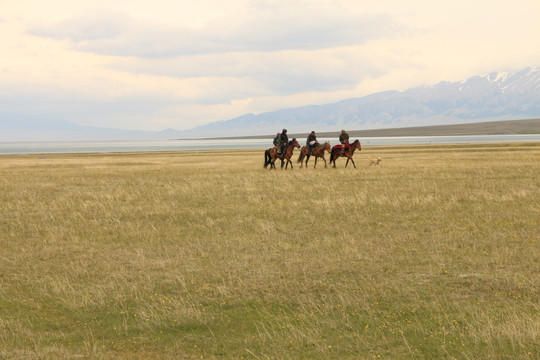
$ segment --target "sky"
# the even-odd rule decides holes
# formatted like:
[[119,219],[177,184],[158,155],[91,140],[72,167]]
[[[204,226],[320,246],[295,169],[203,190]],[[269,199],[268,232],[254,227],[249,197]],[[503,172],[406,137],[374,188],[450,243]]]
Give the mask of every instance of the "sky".
[[456,0],[452,1],[420,0],[306,0],[286,1],[264,0],[156,0],[150,1],[128,0],[0,0],[0,118],[28,118],[43,122],[65,120],[81,125],[137,130],[187,129],[214,121],[227,120],[249,113],[258,113],[306,105],[325,104],[387,90],[399,90],[435,84],[441,81],[458,81],[499,70],[511,72],[540,64],[540,2],[536,0]]

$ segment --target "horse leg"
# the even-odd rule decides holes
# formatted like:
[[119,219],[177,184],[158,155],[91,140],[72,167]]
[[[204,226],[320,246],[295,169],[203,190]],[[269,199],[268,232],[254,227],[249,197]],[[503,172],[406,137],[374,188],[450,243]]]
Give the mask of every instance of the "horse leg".
[[317,164],[318,157],[317,156],[315,157],[314,170],[316,168],[316,164]]
[[276,169],[275,165],[275,161],[278,159],[276,157],[272,155],[270,161],[270,169]]
[[347,158],[347,161],[345,167],[346,169],[349,162],[350,158]]
[[267,157],[265,161],[266,162],[266,166],[265,166],[266,168],[269,164],[271,167],[272,161],[272,157],[270,152],[268,152],[267,155]]
[[322,156],[322,160],[323,160],[325,164],[325,168],[327,168],[327,163],[324,156]]
[[354,160],[353,161],[352,156],[350,159],[353,164],[353,165],[356,170],[356,166]]

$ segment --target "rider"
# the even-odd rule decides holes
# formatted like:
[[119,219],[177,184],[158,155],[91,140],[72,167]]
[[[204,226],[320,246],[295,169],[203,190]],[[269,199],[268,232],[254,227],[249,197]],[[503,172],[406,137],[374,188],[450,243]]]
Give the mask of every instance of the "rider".
[[273,140],[273,144],[274,146],[278,146],[280,143],[280,132],[278,132],[276,136]]
[[344,130],[342,130],[340,136],[339,135],[339,140],[342,146],[341,153],[343,155],[345,151],[349,149],[349,137],[348,133]]
[[278,147],[278,153],[283,153],[283,151],[288,142],[287,130],[285,129],[283,129],[280,136],[280,143]]
[[315,149],[319,143],[317,140],[315,132],[313,130],[307,138],[306,144],[308,149],[308,154],[311,155],[313,149]]

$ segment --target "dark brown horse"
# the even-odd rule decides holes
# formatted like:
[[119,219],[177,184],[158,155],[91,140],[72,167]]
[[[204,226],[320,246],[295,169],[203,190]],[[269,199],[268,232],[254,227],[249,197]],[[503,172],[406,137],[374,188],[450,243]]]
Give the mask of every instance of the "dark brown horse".
[[341,145],[337,145],[333,147],[330,155],[330,165],[332,162],[334,163],[333,168],[336,168],[336,164],[335,160],[340,157],[343,156],[347,157],[347,161],[345,166],[346,168],[350,160],[353,164],[356,169],[356,167],[354,160],[352,158],[356,149],[360,150],[361,152],[361,145],[358,139],[352,143],[350,144],[348,149],[346,149],[342,154],[342,147]]
[[285,169],[287,169],[289,162],[291,165],[291,169],[293,168],[293,164],[291,160],[290,160],[292,156],[294,148],[301,148],[296,138],[293,138],[286,146],[284,151],[278,155],[277,150],[277,146],[269,149],[265,151],[265,161],[264,168],[267,168],[268,165],[270,165],[270,169],[275,169],[275,163],[276,159],[281,159],[281,168],[283,168],[285,162]]
[[331,152],[331,146],[329,142],[325,142],[323,145],[319,144],[316,148],[312,150],[311,154],[309,154],[307,146],[302,146],[300,154],[297,161],[301,164],[300,167],[303,168],[303,159],[306,158],[305,162],[306,168],[308,163],[310,156],[315,156],[315,161],[314,168],[316,167],[317,159],[322,158],[325,163],[325,168],[327,168],[327,163],[325,157],[325,151]]

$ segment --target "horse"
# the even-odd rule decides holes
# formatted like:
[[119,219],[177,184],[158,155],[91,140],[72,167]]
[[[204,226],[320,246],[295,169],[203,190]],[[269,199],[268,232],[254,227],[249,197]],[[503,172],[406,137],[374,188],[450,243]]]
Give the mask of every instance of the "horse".
[[354,160],[352,158],[356,149],[360,150],[361,152],[361,146],[360,142],[357,138],[352,144],[350,144],[348,150],[347,148],[343,154],[342,155],[341,149],[342,145],[337,145],[333,147],[330,156],[330,165],[332,162],[334,163],[333,168],[336,168],[336,164],[335,160],[340,157],[342,156],[346,156],[347,157],[347,161],[345,166],[346,168],[350,160],[353,164],[356,169],[356,167]]
[[282,163],[280,164],[282,169],[286,160],[285,169],[287,169],[289,162],[291,165],[291,169],[293,169],[293,164],[291,160],[290,160],[292,156],[294,148],[301,148],[295,137],[286,145],[284,152],[280,154],[276,154],[277,146],[276,146],[265,151],[265,161],[264,168],[267,168],[268,165],[270,165],[270,169],[275,169],[275,163],[276,159],[281,159]]
[[297,162],[301,164],[300,167],[301,169],[303,166],[303,159],[306,158],[305,163],[307,168],[308,161],[311,155],[315,157],[315,161],[314,168],[316,167],[317,160],[319,157],[322,158],[325,163],[325,168],[327,168],[327,163],[324,156],[326,151],[331,152],[331,146],[328,141],[321,145],[319,144],[316,148],[312,150],[311,154],[309,154],[308,147],[304,145],[301,149],[301,152],[298,158]]

